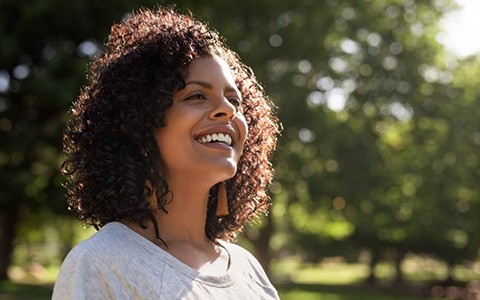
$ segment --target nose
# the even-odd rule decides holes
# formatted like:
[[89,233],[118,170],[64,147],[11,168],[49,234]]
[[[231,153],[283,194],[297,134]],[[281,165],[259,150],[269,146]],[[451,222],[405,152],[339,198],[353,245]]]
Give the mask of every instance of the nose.
[[228,99],[223,96],[218,99],[218,100],[215,106],[211,111],[208,116],[213,119],[219,119],[223,118],[228,119],[232,119],[235,114],[236,110],[236,108]]

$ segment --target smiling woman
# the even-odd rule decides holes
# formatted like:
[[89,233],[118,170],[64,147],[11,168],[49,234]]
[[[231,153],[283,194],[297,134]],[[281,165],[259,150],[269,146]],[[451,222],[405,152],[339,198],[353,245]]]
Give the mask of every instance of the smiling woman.
[[[164,161],[164,171],[170,188],[175,196],[183,189],[184,182],[180,182],[179,191],[173,192],[172,178],[179,178],[188,182],[198,184],[202,184],[207,187],[235,176],[237,167],[244,145],[247,133],[247,126],[245,118],[241,110],[241,96],[229,67],[225,61],[217,56],[208,56],[194,61],[189,67],[185,87],[173,93],[173,104],[165,113],[165,126],[156,130],[155,137],[161,156]],[[227,145],[226,140],[232,141]],[[171,206],[177,204],[172,201]]]
[[252,218],[267,212],[270,202],[266,189],[272,179],[273,171],[269,158],[276,145],[278,124],[270,102],[250,69],[242,64],[237,55],[225,46],[218,34],[190,16],[179,14],[171,10],[159,9],[154,11],[142,10],[120,24],[113,26],[108,41],[106,53],[92,64],[88,83],[73,106],[70,122],[65,132],[64,144],[67,158],[61,169],[68,179],[68,203],[79,219],[100,229],[95,235],[75,247],[65,259],[55,286],[53,299],[107,298],[166,299],[275,299],[279,296],[256,259],[244,249],[231,243],[240,229]]

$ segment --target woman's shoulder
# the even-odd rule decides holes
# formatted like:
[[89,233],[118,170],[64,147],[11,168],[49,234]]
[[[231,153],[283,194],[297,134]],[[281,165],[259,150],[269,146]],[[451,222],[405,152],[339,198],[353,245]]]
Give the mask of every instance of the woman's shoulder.
[[115,260],[120,256],[122,257],[135,252],[135,248],[139,245],[135,241],[136,237],[134,233],[129,230],[125,225],[117,222],[113,222],[107,224],[98,231],[88,238],[84,240],[71,249],[64,262],[76,262],[80,261],[84,263],[87,262],[103,262]]
[[90,237],[76,245],[68,254],[62,264],[60,274],[65,273],[89,274],[114,274],[121,276],[138,271],[137,268],[144,270],[154,264],[161,272],[163,264],[163,257],[160,251],[155,252],[151,249],[152,245],[137,234],[121,223],[115,222],[107,224]]
[[253,256],[248,250],[243,247],[239,245],[234,243],[221,240],[220,242],[219,240],[220,245],[222,246],[232,255],[236,254],[237,255],[248,257],[253,257]]
[[124,231],[121,223],[113,222],[107,224],[98,231],[91,236],[77,244],[70,252],[76,254],[81,254],[87,252],[104,249],[109,249],[113,246],[117,245],[127,238],[127,234]]
[[231,255],[231,267],[235,272],[240,274],[243,281],[247,278],[249,278],[255,282],[257,286],[262,287],[265,292],[269,295],[271,295],[274,299],[278,299],[278,294],[274,287],[270,281],[262,266],[252,253],[239,245],[231,243],[225,242],[221,242],[222,246],[224,246]]
[[263,269],[258,261],[252,253],[243,247],[237,244],[232,243],[223,241],[219,242],[228,252],[231,257],[232,263],[238,266],[236,267],[242,266],[245,268],[250,267],[256,270],[260,269],[263,273]]
[[[75,246],[66,257],[60,270],[54,290],[55,299],[86,299],[95,294],[95,298],[110,299],[121,299],[128,298],[124,295],[142,295],[143,292],[156,294],[152,291],[155,287],[150,284],[154,279],[162,278],[165,265],[157,255],[151,255],[147,241],[142,241],[140,237],[123,224],[114,222],[106,225],[92,236]],[[134,298],[143,298],[139,296]]]

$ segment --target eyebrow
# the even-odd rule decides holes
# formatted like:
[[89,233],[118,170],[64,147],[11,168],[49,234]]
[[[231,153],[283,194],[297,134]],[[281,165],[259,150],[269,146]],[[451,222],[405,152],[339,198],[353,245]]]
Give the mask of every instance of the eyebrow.
[[[203,87],[208,89],[212,89],[213,88],[212,84],[208,83],[209,82],[193,80],[185,83],[185,88],[187,85],[194,84],[199,85]],[[230,86],[228,86],[225,91],[230,92],[234,92],[238,93],[239,91],[236,89]]]

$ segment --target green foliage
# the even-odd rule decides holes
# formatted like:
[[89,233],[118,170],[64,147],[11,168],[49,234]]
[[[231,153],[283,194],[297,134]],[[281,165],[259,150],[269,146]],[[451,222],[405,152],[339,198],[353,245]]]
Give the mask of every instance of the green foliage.
[[[453,7],[452,1],[327,0],[323,1],[234,1],[214,0],[206,4],[196,1],[178,1],[177,9],[190,10],[226,37],[229,44],[255,72],[276,104],[284,130],[274,161],[277,170],[275,182],[271,189],[274,205],[272,214],[277,232],[270,243],[276,251],[298,251],[311,260],[338,254],[354,259],[360,248],[386,255],[392,251],[431,253],[452,263],[478,258],[479,250],[480,207],[479,172],[480,121],[474,112],[480,110],[479,87],[476,80],[480,75],[480,61],[475,58],[459,60],[446,53],[436,41],[439,17]],[[84,81],[85,64],[101,50],[110,26],[130,11],[141,6],[154,7],[154,1],[6,1],[0,2],[0,82],[8,82],[0,92],[0,208],[2,212],[33,216],[38,211],[66,212],[58,169],[61,162],[61,135],[68,109]]]
[[[278,228],[289,232],[290,244],[284,240],[284,245],[291,249],[296,248],[312,259],[340,253],[355,253],[354,249],[365,248],[379,253],[393,250],[435,254],[451,262],[478,258],[478,243],[473,231],[477,223],[473,207],[478,195],[475,150],[478,146],[478,125],[469,111],[474,111],[479,92],[454,83],[462,62],[445,53],[435,39],[439,17],[452,7],[449,2],[427,1],[327,1],[322,4],[305,1],[292,6],[288,4],[272,7],[264,14],[251,13],[238,27],[250,29],[237,43],[238,33],[231,36],[245,60],[251,62],[279,107],[279,113],[285,129],[276,159],[277,181],[272,189],[275,206],[273,212]],[[211,21],[216,28],[229,32],[229,24],[219,17]],[[480,64],[473,59],[467,64],[472,76],[464,75],[465,82],[473,82],[472,66]],[[243,8],[234,14],[241,19]]]
[[3,85],[0,91],[0,164],[2,171],[0,178],[1,189],[0,204],[2,211],[16,211],[22,206],[29,210],[35,207],[49,207],[59,211],[64,211],[65,205],[62,200],[63,191],[60,185],[59,167],[62,160],[61,151],[62,133],[68,109],[78,93],[81,85],[85,82],[85,68],[90,56],[96,55],[111,24],[133,7],[133,3],[120,5],[117,1],[103,1],[101,5],[95,2],[35,1],[1,1],[0,6],[0,77]]

